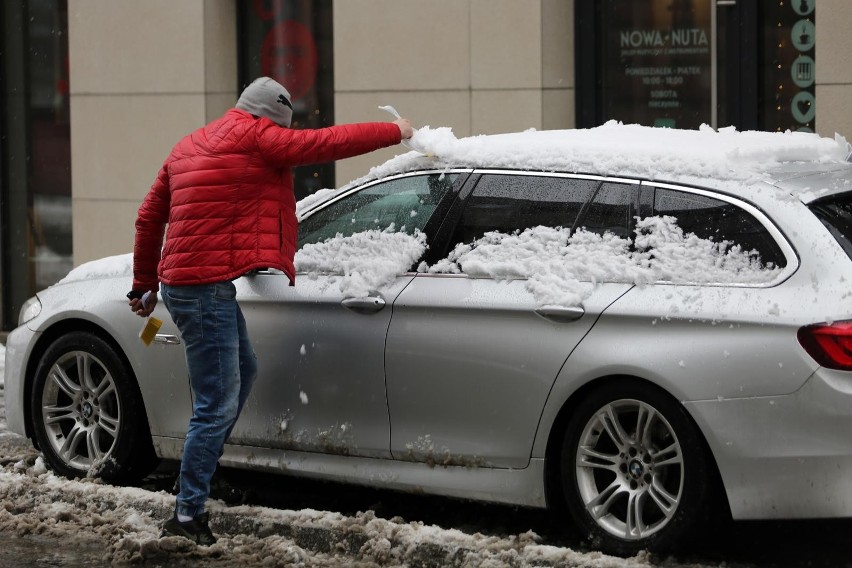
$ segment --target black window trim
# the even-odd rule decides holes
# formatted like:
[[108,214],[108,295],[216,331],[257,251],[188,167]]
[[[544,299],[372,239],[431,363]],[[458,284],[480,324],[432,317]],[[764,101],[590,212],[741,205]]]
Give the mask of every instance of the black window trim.
[[[799,259],[795,250],[783,233],[761,209],[748,202],[721,192],[681,185],[643,180],[640,184],[644,187],[665,189],[703,196],[725,202],[740,208],[750,214],[759,222],[775,241],[786,258],[787,264],[774,280],[764,283],[697,283],[695,285],[758,288],[767,288],[777,286],[795,273],[799,267]],[[674,284],[667,281],[659,281],[655,284]]]

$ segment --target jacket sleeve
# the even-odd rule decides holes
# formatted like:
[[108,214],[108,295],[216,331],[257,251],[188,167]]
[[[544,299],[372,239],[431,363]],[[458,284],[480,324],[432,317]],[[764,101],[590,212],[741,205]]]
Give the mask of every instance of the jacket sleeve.
[[140,291],[159,291],[159,284],[157,270],[160,259],[165,227],[168,219],[170,201],[168,172],[165,163],[160,171],[156,180],[146,196],[138,211],[133,257],[133,282],[132,289]]
[[391,122],[363,123],[341,125],[318,129],[295,130],[279,127],[267,121],[266,125],[258,126],[258,147],[267,162],[277,167],[288,167],[333,161],[356,156],[397,144],[402,140],[399,127]]

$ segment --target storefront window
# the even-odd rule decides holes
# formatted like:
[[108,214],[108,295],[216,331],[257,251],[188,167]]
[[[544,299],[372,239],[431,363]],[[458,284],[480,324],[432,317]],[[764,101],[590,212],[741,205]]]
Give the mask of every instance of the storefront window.
[[0,213],[3,222],[2,255],[3,326],[5,330],[14,325],[20,304],[37,291],[56,283],[72,268],[70,121],[67,20],[67,0],[30,0],[26,2],[4,2],[0,22],[3,36],[0,70],[4,87],[0,99],[0,146],[4,162],[0,179]]
[[711,51],[710,0],[633,0],[626,2],[619,0],[606,0],[602,6],[602,52],[604,67],[601,94],[604,120],[612,119],[652,126],[695,128],[709,121],[711,108]]
[[589,0],[575,0],[577,48],[577,126],[593,127],[612,119],[629,123],[694,129],[705,123],[717,128],[734,126],[741,130],[783,131],[788,130],[813,131],[816,110],[815,91],[815,0]]
[[762,21],[763,33],[764,64],[761,75],[764,95],[762,99],[760,111],[765,130],[783,131],[787,130],[813,132],[816,111],[815,90],[815,0],[771,0],[765,3]]
[[[291,94],[294,113],[291,128],[318,128],[334,124],[334,109],[332,7],[331,0],[248,0],[239,3],[240,90],[258,76],[269,76],[285,86]],[[300,199],[319,189],[334,187],[334,164],[321,164],[315,166],[295,168],[295,196]]]

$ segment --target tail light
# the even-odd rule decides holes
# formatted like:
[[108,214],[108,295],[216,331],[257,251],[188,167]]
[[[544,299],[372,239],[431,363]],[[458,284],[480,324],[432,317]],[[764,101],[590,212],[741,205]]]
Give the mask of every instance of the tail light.
[[800,328],[797,335],[799,342],[812,358],[822,366],[827,368],[848,371],[852,371],[852,321],[843,321],[830,324],[816,324]]

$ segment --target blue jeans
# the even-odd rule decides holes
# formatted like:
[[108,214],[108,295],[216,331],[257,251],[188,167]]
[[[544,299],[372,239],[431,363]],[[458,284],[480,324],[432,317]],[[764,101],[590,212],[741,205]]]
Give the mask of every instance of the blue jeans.
[[245,403],[257,374],[257,361],[248,336],[244,317],[236,299],[236,291],[233,282],[227,281],[208,285],[186,286],[162,286],[162,297],[168,311],[179,330],[184,344],[190,383],[193,394],[193,413],[185,441],[180,471],[180,489],[176,502],[176,513],[194,517],[203,513],[210,490],[210,482],[226,442]]

